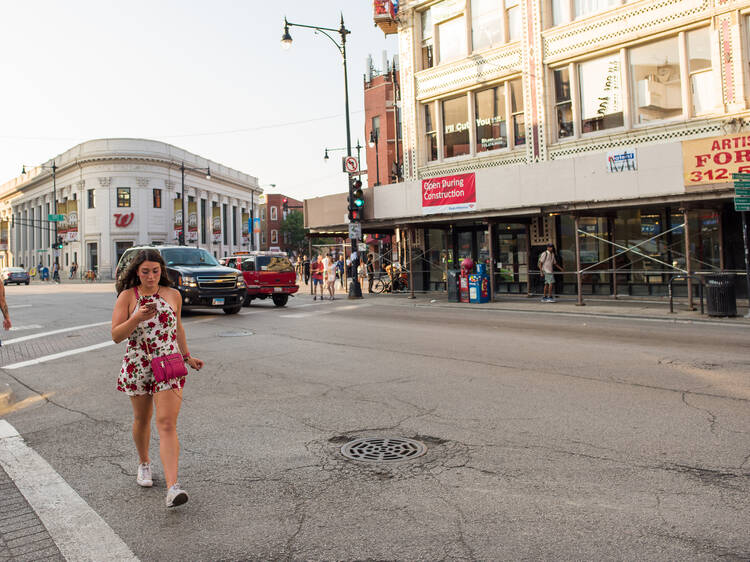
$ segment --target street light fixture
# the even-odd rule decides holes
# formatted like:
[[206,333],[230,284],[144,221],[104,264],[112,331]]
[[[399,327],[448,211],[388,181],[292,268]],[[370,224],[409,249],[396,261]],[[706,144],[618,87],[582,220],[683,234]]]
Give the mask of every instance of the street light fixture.
[[376,181],[375,185],[378,186],[380,185],[379,170],[379,152],[378,148],[379,134],[379,129],[372,129],[370,136],[369,145],[371,148],[375,147],[376,163]]
[[186,167],[182,161],[180,168],[181,172],[181,190],[182,224],[182,228],[179,236],[178,243],[181,246],[186,245],[186,241],[187,223],[185,209],[185,171],[204,172],[206,173],[206,179],[211,180],[210,166],[204,168],[196,167]]
[[[53,185],[53,214],[57,215],[56,183],[56,173],[57,167],[54,159],[52,165],[43,164],[38,167],[44,169],[48,169],[52,171]],[[54,244],[57,245],[58,243],[58,225],[57,221],[54,221]],[[21,174],[26,175],[27,173],[25,165],[22,165],[22,170]]]
[[[325,148],[324,156],[323,158],[325,162],[328,162],[330,158],[329,155],[329,151],[332,152],[339,151],[343,151],[348,150],[345,148]],[[357,161],[359,167],[360,159],[360,151],[363,147],[360,143],[359,138],[356,145],[356,146],[352,147],[357,150]]]
[[[347,156],[351,156],[350,113],[349,109],[348,78],[346,51],[346,36],[351,32],[345,28],[343,17],[341,13],[340,22],[340,26],[338,29],[306,25],[293,23],[284,18],[284,32],[282,36],[281,42],[284,49],[290,48],[292,44],[292,38],[289,32],[289,27],[296,27],[312,29],[326,36],[336,47],[342,56],[344,72],[345,100],[346,133],[347,149]],[[355,277],[350,285],[349,299],[362,298],[361,287],[357,278]],[[356,255],[358,244],[358,240],[352,236],[351,244],[352,256]],[[348,178],[348,191],[351,197],[352,191],[352,183],[351,178]],[[340,37],[340,43],[334,39],[331,33],[339,33]]]

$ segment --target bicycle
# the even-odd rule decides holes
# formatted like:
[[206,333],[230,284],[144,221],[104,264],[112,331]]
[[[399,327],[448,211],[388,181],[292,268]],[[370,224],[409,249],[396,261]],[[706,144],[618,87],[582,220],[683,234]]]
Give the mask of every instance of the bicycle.
[[377,293],[392,292],[390,293],[404,291],[408,290],[408,274],[402,271],[395,279],[391,278],[389,275],[381,276],[375,279],[373,283],[373,292]]

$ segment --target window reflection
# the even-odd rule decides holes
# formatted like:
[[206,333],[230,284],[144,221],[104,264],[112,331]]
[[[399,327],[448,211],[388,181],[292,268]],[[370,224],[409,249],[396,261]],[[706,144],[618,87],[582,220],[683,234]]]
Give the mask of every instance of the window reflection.
[[507,147],[507,126],[505,114],[505,86],[502,85],[475,93],[476,119],[476,151],[480,152]]
[[502,24],[501,19],[502,15],[501,4],[502,0],[472,0],[471,7],[472,31],[472,44],[473,50],[478,50],[502,43]]
[[643,124],[653,121],[679,117],[682,113],[681,79],[678,42],[677,38],[670,38],[630,50],[631,73],[633,77],[635,106],[635,124]]
[[443,114],[443,142],[444,146],[443,157],[447,158],[464,155],[470,153],[469,144],[469,127],[467,101],[467,97],[462,95],[456,98],[448,99],[442,102]]
[[584,62],[579,64],[579,74],[581,105],[581,125],[583,133],[623,126],[622,99],[620,75],[620,63],[619,54],[616,53]]

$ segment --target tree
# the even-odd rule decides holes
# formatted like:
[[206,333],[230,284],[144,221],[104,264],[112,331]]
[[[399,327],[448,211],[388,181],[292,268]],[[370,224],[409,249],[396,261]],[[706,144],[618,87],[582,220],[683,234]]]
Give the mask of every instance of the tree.
[[287,214],[286,219],[282,222],[281,229],[282,234],[288,232],[290,240],[289,247],[298,253],[306,253],[306,240],[309,230],[304,228],[303,213],[297,210],[290,210]]

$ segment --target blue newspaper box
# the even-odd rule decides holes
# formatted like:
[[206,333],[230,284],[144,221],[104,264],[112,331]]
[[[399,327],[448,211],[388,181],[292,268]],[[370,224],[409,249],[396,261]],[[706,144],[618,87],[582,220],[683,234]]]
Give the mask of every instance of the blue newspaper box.
[[476,273],[478,274],[469,274],[469,297],[471,303],[485,303],[489,302],[489,277],[485,274]]

